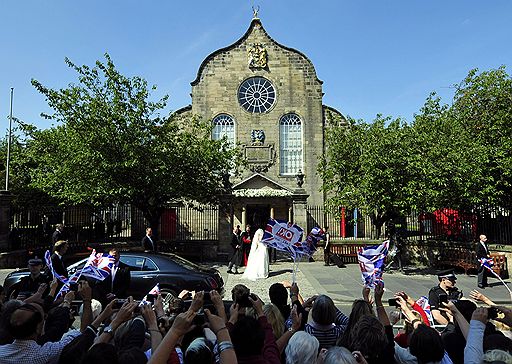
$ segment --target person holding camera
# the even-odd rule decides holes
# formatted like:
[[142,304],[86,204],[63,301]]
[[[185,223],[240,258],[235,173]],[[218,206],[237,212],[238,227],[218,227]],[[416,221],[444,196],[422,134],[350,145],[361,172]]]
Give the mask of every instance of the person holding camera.
[[462,292],[455,287],[456,281],[456,277],[452,270],[445,270],[447,271],[442,271],[437,274],[439,282],[437,286],[433,287],[429,292],[428,298],[432,315],[436,324],[443,325],[447,325],[451,320],[448,312],[441,310],[445,307],[442,304],[449,301],[458,300],[463,296]]

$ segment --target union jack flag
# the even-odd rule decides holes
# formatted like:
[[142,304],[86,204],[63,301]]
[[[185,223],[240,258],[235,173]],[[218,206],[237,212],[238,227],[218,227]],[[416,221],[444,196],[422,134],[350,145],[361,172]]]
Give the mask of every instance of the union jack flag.
[[64,284],[59,291],[55,297],[55,300],[58,300],[61,296],[66,294],[70,290],[70,286],[73,284],[78,284],[78,282],[82,274],[82,270],[77,270],[71,277],[64,282]]
[[115,264],[115,258],[109,255],[101,253],[97,253],[93,250],[86,263],[82,271],[82,276],[89,277],[101,281],[111,275],[113,265]]
[[140,302],[139,306],[150,303],[151,302],[147,301],[147,296],[150,295],[156,296],[160,294],[161,292],[160,293],[159,283],[157,283]]
[[434,326],[434,320],[431,312],[431,308],[427,297],[425,296],[421,296],[416,302],[423,310],[427,316],[428,319],[431,326]]
[[303,256],[311,257],[317,249],[316,247],[319,241],[325,238],[325,232],[319,227],[314,227],[307,236],[305,240],[297,244],[293,247],[295,251],[295,255],[302,257]]
[[499,278],[500,278],[497,273],[493,270],[494,262],[492,258],[479,258],[478,261],[479,259],[480,264],[488,270],[494,275]]
[[376,283],[380,281],[383,285],[383,269],[385,264],[385,260],[389,250],[389,239],[379,245],[362,247],[358,249],[358,260],[362,276],[362,280],[366,287],[374,288]]
[[296,257],[297,248],[301,246],[300,239],[303,233],[303,229],[293,223],[284,221],[277,220],[270,218],[267,223],[263,237],[261,242],[267,246],[289,253],[292,257]]

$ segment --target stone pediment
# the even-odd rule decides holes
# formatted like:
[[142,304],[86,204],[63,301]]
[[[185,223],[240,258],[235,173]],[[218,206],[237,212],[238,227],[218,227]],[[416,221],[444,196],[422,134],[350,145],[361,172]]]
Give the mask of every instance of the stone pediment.
[[261,174],[255,172],[255,174],[233,186],[232,191],[233,195],[240,197],[281,197],[290,196],[294,193],[289,189]]

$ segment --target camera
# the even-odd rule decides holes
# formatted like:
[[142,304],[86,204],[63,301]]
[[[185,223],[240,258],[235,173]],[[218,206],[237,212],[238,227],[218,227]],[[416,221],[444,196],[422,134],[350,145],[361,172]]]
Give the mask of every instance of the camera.
[[[439,301],[440,305],[442,303],[448,303],[448,295],[446,294],[440,294],[439,297]],[[441,307],[443,307],[442,305]]]
[[154,304],[154,299],[155,301],[156,296],[152,294],[147,294],[146,299],[146,301],[152,303],[150,304]]
[[398,302],[396,298],[390,298],[392,299],[388,299],[388,305],[390,306],[399,307],[400,305],[399,306]]
[[489,307],[488,310],[488,319],[496,319],[498,316],[498,311],[497,307]]

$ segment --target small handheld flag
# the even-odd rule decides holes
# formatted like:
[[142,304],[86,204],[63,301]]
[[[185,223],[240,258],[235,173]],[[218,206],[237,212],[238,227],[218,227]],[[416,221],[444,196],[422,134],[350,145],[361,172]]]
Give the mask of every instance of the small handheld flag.
[[358,251],[358,260],[362,276],[362,280],[366,287],[374,288],[376,283],[379,282],[383,283],[383,279],[382,279],[385,260],[389,250],[389,239],[379,245],[362,247]]

